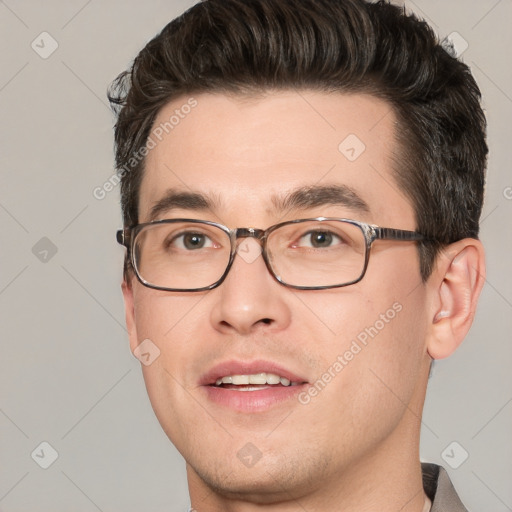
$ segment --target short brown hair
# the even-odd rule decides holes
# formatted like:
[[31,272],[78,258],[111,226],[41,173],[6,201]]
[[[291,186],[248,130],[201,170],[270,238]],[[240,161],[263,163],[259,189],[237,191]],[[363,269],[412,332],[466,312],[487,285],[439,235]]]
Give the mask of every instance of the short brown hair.
[[468,67],[445,50],[429,26],[401,8],[382,1],[372,3],[362,0],[203,0],[171,22],[139,52],[130,69],[120,74],[109,89],[109,100],[118,117],[115,129],[116,167],[121,176],[121,202],[125,226],[137,224],[139,191],[144,168],[144,158],[129,166],[130,159],[145,146],[156,116],[162,107],[178,96],[208,92],[250,94],[270,90],[299,89],[367,93],[383,99],[393,107],[400,126],[396,136],[400,153],[394,169],[397,181],[413,206],[418,230],[434,241],[419,244],[421,274],[424,281],[430,275],[436,255],[442,246],[467,237],[477,238],[482,207],[487,153],[485,116],[480,105],[480,91]]

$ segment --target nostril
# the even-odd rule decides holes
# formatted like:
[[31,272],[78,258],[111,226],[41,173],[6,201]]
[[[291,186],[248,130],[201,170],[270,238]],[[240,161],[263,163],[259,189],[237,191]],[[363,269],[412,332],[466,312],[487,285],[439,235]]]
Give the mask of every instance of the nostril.
[[261,320],[261,322],[267,324],[267,325],[271,323],[272,321],[272,320],[268,318],[265,318]]

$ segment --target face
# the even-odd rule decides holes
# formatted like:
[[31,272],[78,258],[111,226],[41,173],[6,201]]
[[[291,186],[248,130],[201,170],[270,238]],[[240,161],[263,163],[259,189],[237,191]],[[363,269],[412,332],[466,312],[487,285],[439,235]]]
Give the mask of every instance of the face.
[[[318,492],[319,484],[346,479],[390,456],[413,450],[419,434],[419,420],[429,362],[425,346],[425,288],[421,281],[417,251],[414,242],[375,241],[366,274],[356,285],[326,290],[296,290],[281,285],[269,274],[262,257],[244,258],[238,254],[225,281],[216,289],[200,292],[164,292],[144,287],[136,279],[124,290],[132,351],[146,338],[157,346],[161,355],[143,370],[149,397],[163,429],[187,461],[191,489],[207,485],[219,494],[266,503],[290,495],[298,498]],[[416,228],[411,204],[400,191],[393,176],[393,159],[400,156],[394,140],[395,118],[388,104],[371,96],[282,91],[251,98],[216,94],[195,95],[196,104],[149,153],[140,193],[139,222],[154,220],[151,210],[169,194],[198,193],[206,202],[179,202],[157,212],[156,219],[192,218],[219,222],[230,228],[245,227],[266,228],[282,221],[319,216],[349,218],[381,226],[412,230]],[[265,372],[290,379],[294,386],[275,385],[215,386],[217,378]],[[291,204],[285,200],[310,187],[316,190],[337,187],[358,197],[367,209],[319,192],[314,201]],[[164,123],[189,100],[181,97],[160,111],[154,127]]]

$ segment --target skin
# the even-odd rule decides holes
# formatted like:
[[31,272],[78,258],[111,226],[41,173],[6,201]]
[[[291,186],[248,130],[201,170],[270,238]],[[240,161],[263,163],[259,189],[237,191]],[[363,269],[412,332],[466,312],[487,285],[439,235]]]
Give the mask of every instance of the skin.
[[[483,248],[478,240],[464,239],[446,248],[438,259],[433,273],[425,284],[421,280],[416,245],[412,242],[377,241],[373,244],[368,270],[362,281],[349,287],[319,291],[303,291],[286,288],[273,279],[260,256],[250,264],[238,256],[224,284],[208,292],[174,293],[148,289],[134,279],[122,285],[132,352],[147,337],[160,348],[161,355],[151,365],[142,367],[151,404],[165,432],[186,460],[192,506],[200,512],[230,512],[319,510],[420,512],[424,505],[419,458],[420,422],[431,360],[449,356],[460,344],[471,324],[484,278]],[[251,97],[216,94],[196,94],[197,107],[149,153],[140,193],[139,222],[148,221],[151,207],[170,189],[198,192],[218,199],[217,207],[200,211],[179,208],[159,214],[159,219],[184,217],[218,221],[230,227],[266,227],[284,220],[317,216],[347,217],[387,227],[414,230],[416,225],[412,205],[395,183],[392,157],[400,158],[394,138],[396,120],[388,104],[369,95],[282,91]],[[313,384],[345,352],[359,333],[373,324],[397,302],[402,309],[306,406],[293,399],[261,412],[240,413],[209,401],[198,380],[221,360],[273,360]],[[369,213],[355,212],[345,206],[328,204],[310,209],[276,212],[269,197],[284,194],[301,187],[319,185],[349,185],[370,207]],[[352,163],[337,148],[348,134],[356,134],[367,149]],[[236,454],[248,443],[254,445],[262,456],[252,467],[246,467]],[[169,118],[188,98],[177,98],[160,111],[155,126]]]

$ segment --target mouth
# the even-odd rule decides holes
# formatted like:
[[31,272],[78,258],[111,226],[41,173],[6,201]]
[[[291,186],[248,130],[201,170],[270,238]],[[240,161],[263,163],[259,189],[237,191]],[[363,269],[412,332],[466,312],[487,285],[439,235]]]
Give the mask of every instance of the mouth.
[[308,384],[307,380],[274,363],[262,361],[248,362],[238,362],[232,361],[217,366],[205,375],[201,382],[209,400],[217,405],[241,412],[261,412],[290,400],[299,393],[302,388]]
[[292,382],[287,378],[274,373],[260,372],[262,373],[239,375],[230,375],[217,378],[213,386],[225,389],[230,389],[240,391],[255,391],[275,387],[285,387],[301,385],[304,382]]

